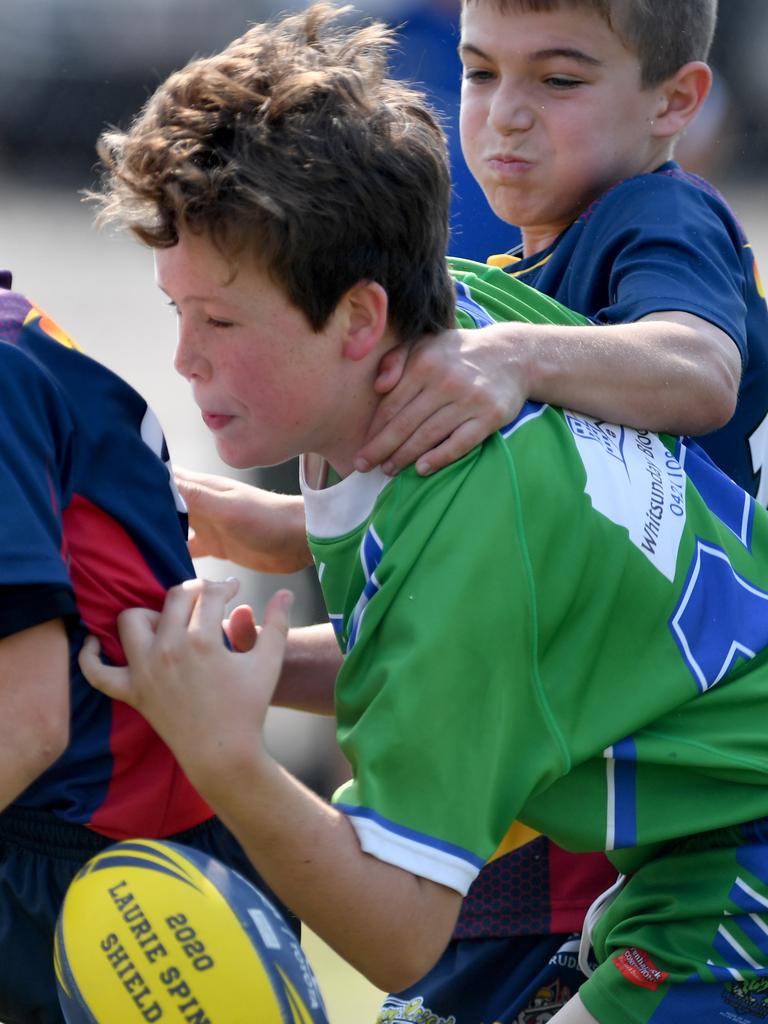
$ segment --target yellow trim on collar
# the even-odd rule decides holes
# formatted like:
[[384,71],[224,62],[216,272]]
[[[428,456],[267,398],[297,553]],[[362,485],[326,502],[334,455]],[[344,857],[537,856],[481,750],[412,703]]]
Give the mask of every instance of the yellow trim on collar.
[[487,265],[494,267],[504,268],[521,260],[521,257],[511,255],[507,253],[502,254],[492,255],[487,257],[486,262]]
[[511,275],[514,277],[516,277],[545,265],[552,257],[553,253],[549,253],[548,255],[543,258],[537,263],[518,272]]

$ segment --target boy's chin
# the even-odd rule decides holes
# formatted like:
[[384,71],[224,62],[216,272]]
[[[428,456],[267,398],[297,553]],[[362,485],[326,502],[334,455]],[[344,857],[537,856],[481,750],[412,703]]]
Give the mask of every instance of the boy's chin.
[[293,456],[278,452],[273,452],[261,450],[237,451],[225,443],[216,442],[216,448],[220,458],[229,467],[240,470],[267,468],[290,460]]

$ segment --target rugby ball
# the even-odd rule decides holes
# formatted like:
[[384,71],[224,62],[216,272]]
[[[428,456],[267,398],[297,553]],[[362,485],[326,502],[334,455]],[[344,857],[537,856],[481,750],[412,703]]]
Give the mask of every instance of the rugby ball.
[[240,875],[217,860],[185,846],[166,841],[134,840],[116,843],[90,859],[69,885],[57,922],[54,959],[59,999],[67,1024],[239,1024],[328,1024],[317,981],[295,937],[272,902]]

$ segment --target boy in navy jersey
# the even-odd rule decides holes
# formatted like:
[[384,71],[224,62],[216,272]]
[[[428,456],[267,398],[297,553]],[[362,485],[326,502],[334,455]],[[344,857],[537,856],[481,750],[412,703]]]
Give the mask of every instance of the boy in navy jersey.
[[[463,65],[461,131],[464,156],[497,215],[522,230],[522,244],[507,254],[488,257],[493,264],[587,316],[594,326],[574,333],[499,324],[488,330],[428,338],[412,350],[403,378],[382,405],[373,428],[394,416],[382,433],[363,450],[358,468],[388,460],[393,471],[419,458],[417,469],[437,468],[507,420],[527,397],[569,405],[609,420],[696,436],[709,455],[747,491],[768,504],[768,319],[764,291],[748,239],[721,195],[705,181],[684,171],[673,161],[674,145],[706,98],[712,76],[706,61],[715,25],[717,0],[573,0],[465,0],[459,50]],[[393,357],[378,386],[392,388],[403,363]]]
[[11,288],[11,273],[0,272],[0,565],[0,692],[0,1019],[6,1024],[61,1024],[53,970],[53,934],[59,906],[69,882],[88,857],[116,839],[173,837],[217,856],[257,878],[239,846],[190,783],[167,747],[139,714],[92,691],[79,672],[77,656],[86,633],[95,633],[113,662],[125,663],[115,624],[119,611],[140,601],[159,609],[168,588],[195,575],[186,546],[186,510],[174,486],[161,427],[141,396],[109,370],[84,354],[39,308]]

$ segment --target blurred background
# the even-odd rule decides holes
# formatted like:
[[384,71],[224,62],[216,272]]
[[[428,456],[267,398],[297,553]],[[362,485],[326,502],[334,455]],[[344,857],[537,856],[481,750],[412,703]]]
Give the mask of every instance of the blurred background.
[[[192,57],[216,51],[254,22],[284,11],[269,0],[115,0],[1,0],[0,25],[3,52],[0,73],[0,265],[14,271],[14,286],[37,302],[89,352],[125,377],[146,397],[163,423],[174,461],[191,468],[232,473],[220,463],[183,381],[171,372],[176,320],[153,284],[152,255],[128,238],[95,230],[92,209],[81,201],[80,191],[96,181],[94,142],[106,125],[125,126],[163,77]],[[709,178],[725,192],[746,228],[763,268],[768,262],[768,197],[764,169],[768,150],[768,5],[765,0],[723,0],[712,61],[716,72],[716,88],[676,154],[685,166]],[[479,259],[510,248],[516,241],[515,230],[495,219],[461,161],[457,129],[460,68],[457,57],[458,7],[452,0],[367,0],[354,6],[402,28],[394,66],[396,73],[422,84],[445,119],[454,174],[451,252]],[[347,774],[334,742],[332,721],[273,710],[269,722],[269,741],[279,758],[317,791],[327,796]],[[332,1024],[360,1024],[374,1018],[379,995],[310,936],[306,942],[328,1000]],[[231,565],[201,560],[199,574],[217,578],[236,574],[242,581],[241,596],[260,611],[268,596],[286,581],[282,578],[258,578]],[[308,572],[289,580],[297,595],[295,623],[318,621],[323,614],[314,577]],[[242,477],[280,491],[296,490],[295,463]]]

